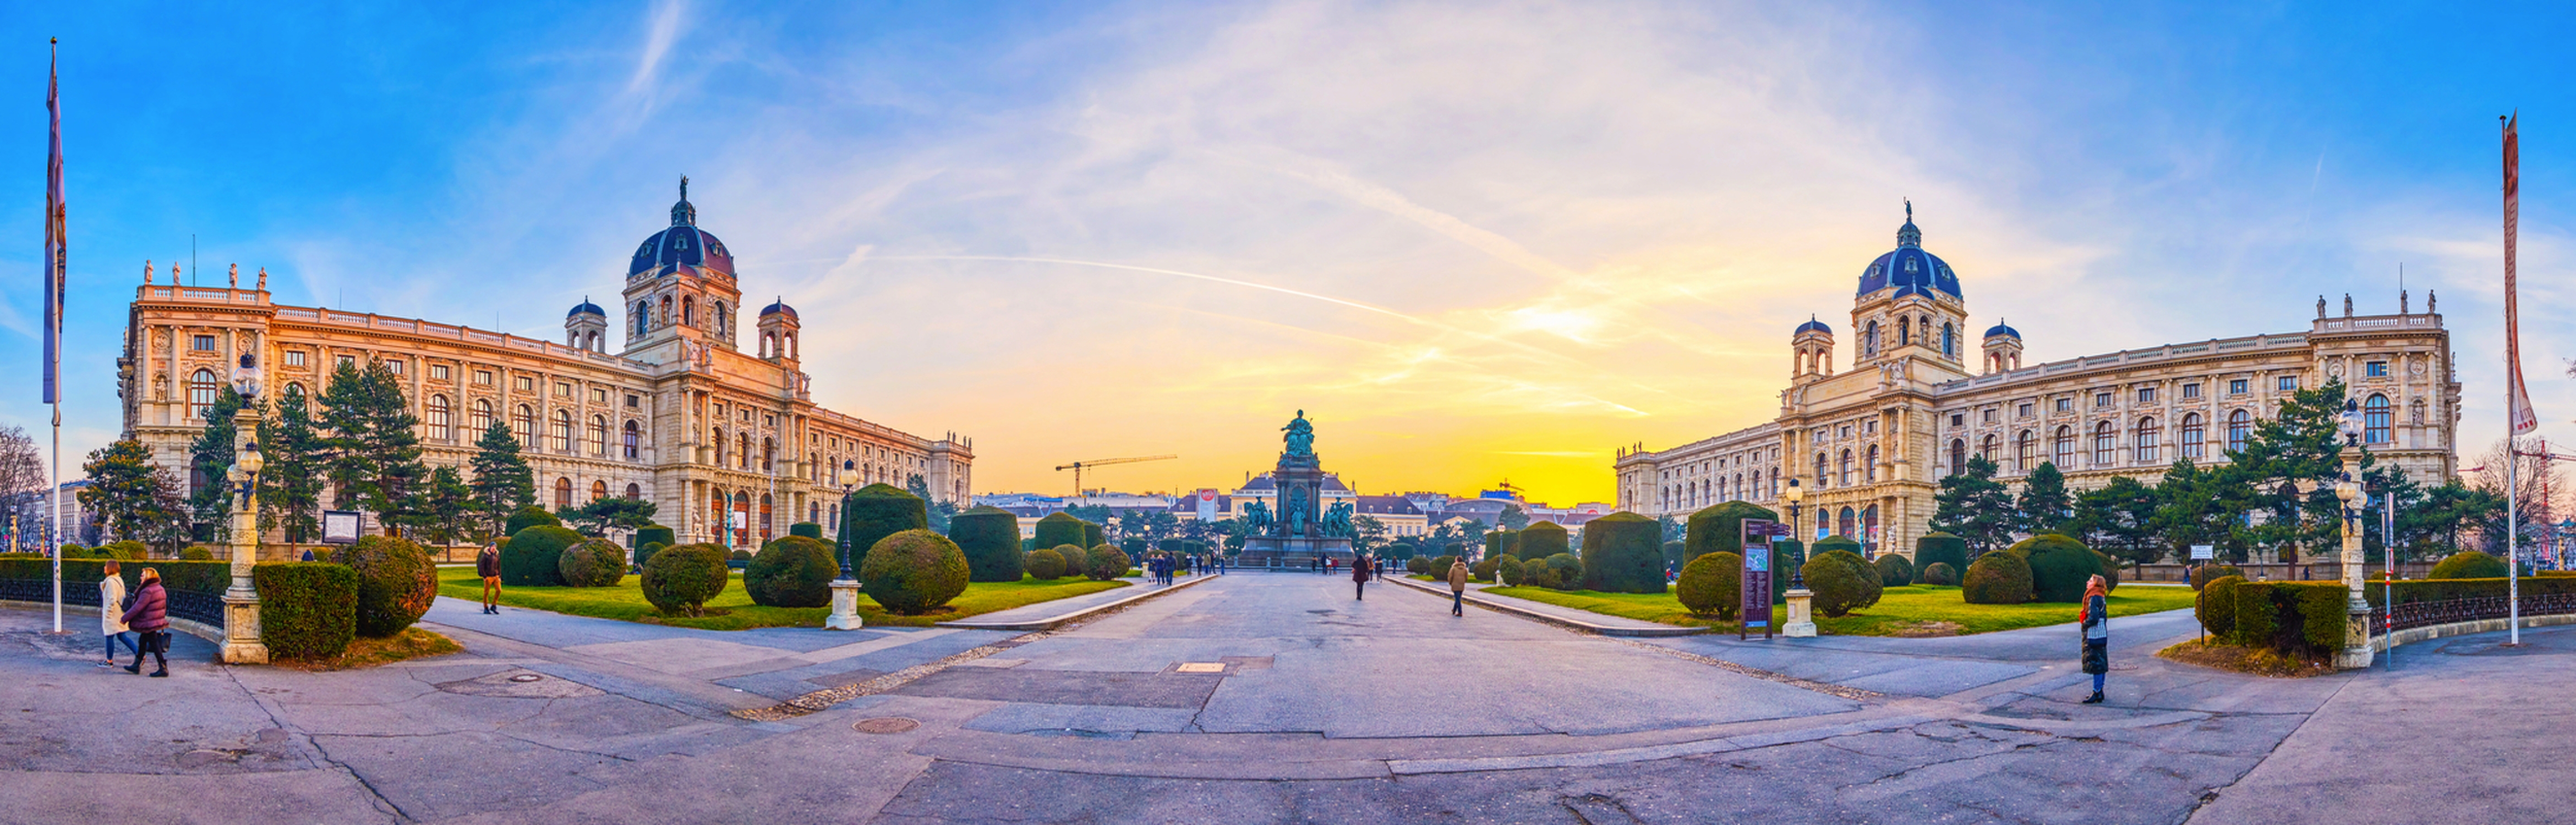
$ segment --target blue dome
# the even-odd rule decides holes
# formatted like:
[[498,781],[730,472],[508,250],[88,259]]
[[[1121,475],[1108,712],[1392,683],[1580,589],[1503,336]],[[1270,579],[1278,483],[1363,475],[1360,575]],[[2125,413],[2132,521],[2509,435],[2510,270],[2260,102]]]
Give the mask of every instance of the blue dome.
[[766,317],[774,315],[783,315],[791,319],[798,319],[799,315],[796,310],[781,301],[777,301],[760,311],[760,317]]
[[567,319],[585,314],[606,317],[603,308],[591,303],[586,297],[585,300],[570,310],[567,315]]
[[1803,334],[1811,331],[1831,335],[1832,331],[1830,327],[1811,316],[1811,320],[1802,324],[1796,328],[1792,335]]
[[1907,221],[1898,232],[1898,248],[1877,258],[1861,276],[1858,294],[1864,296],[1892,287],[1896,289],[1894,297],[1910,295],[1946,295],[1955,300],[1964,300],[1956,274],[1944,261],[1920,248],[1921,233],[1912,221],[1909,202]]
[[681,198],[672,208],[672,226],[647,238],[631,258],[628,276],[633,277],[647,273],[669,273],[685,268],[693,270],[713,270],[731,278],[735,273],[729,251],[716,237],[695,226],[695,209],[686,199],[686,178],[682,179]]
[[1985,332],[1983,337],[1990,338],[2002,336],[2018,339],[2022,337],[2017,330],[2004,324],[2000,323]]

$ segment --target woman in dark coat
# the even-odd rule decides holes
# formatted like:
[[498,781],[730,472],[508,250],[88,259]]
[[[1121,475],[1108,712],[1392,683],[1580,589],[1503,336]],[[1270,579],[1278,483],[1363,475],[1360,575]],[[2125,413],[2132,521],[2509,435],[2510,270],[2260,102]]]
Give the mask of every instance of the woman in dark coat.
[[2093,692],[2083,703],[2103,703],[2106,676],[2108,669],[2107,642],[2107,586],[2104,577],[2096,575],[2088,581],[2079,615],[2079,624],[2083,632],[2082,671],[2092,675]]
[[151,677],[168,677],[166,655],[168,643],[167,596],[156,568],[145,568],[140,574],[141,586],[134,598],[132,606],[124,612],[123,621],[142,636],[142,648],[137,652],[134,664],[125,668],[130,673],[140,673],[143,653],[149,651],[159,667]]
[[1355,600],[1364,600],[1364,594],[1365,584],[1369,581],[1372,564],[1370,560],[1364,557],[1355,557],[1352,568],[1352,579],[1355,584]]

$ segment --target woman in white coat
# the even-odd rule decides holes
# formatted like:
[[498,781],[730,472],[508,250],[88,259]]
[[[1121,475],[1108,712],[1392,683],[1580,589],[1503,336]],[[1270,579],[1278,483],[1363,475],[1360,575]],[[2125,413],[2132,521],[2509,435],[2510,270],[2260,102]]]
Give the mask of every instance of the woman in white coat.
[[122,642],[131,654],[139,655],[134,635],[123,620],[126,592],[117,560],[107,560],[104,565],[104,575],[99,584],[102,628],[106,658],[97,664],[98,667],[113,667],[114,651],[118,642]]

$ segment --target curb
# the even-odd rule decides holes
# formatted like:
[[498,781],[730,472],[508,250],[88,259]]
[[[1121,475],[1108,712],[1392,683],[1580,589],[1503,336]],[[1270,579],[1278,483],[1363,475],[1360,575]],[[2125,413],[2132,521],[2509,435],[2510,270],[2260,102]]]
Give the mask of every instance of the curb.
[[1179,581],[1172,585],[1154,589],[1073,612],[1035,620],[1011,622],[981,622],[971,619],[934,623],[934,627],[986,630],[1023,631],[1040,631],[1051,630],[1102,612],[1127,606],[1131,604],[1191,587],[1219,578],[1215,575],[1195,575],[1192,579]]
[[[1465,601],[1486,608],[1541,622],[1599,635],[1618,637],[1670,637],[1700,635],[1709,632],[1707,628],[1664,626],[1646,627],[1633,627],[1596,624],[1537,611],[1487,598],[1470,589],[1465,596]],[[1384,581],[1400,584],[1415,590],[1437,596],[1451,595],[1446,589],[1436,589],[1408,578],[1389,578]]]

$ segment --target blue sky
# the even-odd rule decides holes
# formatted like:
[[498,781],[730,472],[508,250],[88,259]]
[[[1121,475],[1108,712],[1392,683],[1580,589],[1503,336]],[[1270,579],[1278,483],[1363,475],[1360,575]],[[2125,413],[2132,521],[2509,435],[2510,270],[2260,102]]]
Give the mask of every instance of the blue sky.
[[[1758,422],[1778,403],[1789,329],[1812,312],[1841,327],[1854,277],[1887,246],[1910,196],[1930,247],[1959,269],[1977,322],[2008,317],[2040,360],[2306,326],[2316,295],[2352,292],[2364,312],[2393,308],[2399,262],[2416,297],[2440,289],[2469,400],[2463,437],[2474,455],[2500,434],[2496,115],[2523,112],[2526,365],[2548,434],[2576,435],[2564,324],[2576,106],[2553,6],[1415,3],[868,5],[669,3],[493,4],[434,14],[405,5],[167,10],[55,4],[0,20],[0,79],[17,87],[0,197],[0,270],[19,272],[0,306],[0,375],[31,375],[42,202],[44,37],[62,36],[74,278],[65,452],[84,452],[114,437],[113,350],[144,261],[185,260],[193,232],[200,276],[267,267],[277,299],[553,335],[571,303],[613,295],[627,251],[662,224],[682,173],[705,226],[738,251],[747,293],[785,296],[811,322],[806,358],[820,401],[913,432],[975,434],[980,489],[1061,491],[1055,463],[1158,452],[1185,456],[1100,479],[1127,490],[1230,484],[1270,460],[1277,421],[1301,407],[1321,421],[1318,449],[1363,488],[1468,491],[1508,477],[1559,503],[1608,497],[1615,445],[1667,446]],[[43,429],[33,378],[0,397],[0,423]]]

